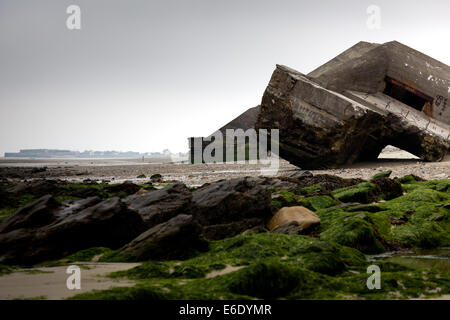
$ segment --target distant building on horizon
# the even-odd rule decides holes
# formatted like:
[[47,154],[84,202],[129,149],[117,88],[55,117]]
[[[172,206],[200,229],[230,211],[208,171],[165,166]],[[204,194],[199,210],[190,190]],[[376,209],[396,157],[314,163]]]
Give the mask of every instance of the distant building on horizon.
[[4,154],[4,158],[91,158],[95,159],[118,158],[140,158],[144,157],[153,158],[167,158],[173,155],[177,156],[184,155],[181,153],[172,154],[167,148],[162,152],[154,152],[142,153],[130,151],[125,152],[115,151],[93,151],[89,150],[81,152],[77,151],[66,150],[50,149],[22,149],[18,152],[14,153],[9,152]]

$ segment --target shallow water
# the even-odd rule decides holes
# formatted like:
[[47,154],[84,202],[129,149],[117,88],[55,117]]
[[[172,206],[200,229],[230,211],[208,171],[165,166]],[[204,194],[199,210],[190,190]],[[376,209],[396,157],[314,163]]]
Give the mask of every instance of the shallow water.
[[450,272],[450,248],[440,248],[431,250],[417,249],[405,252],[389,252],[377,255],[366,256],[368,260],[373,262],[380,261],[396,263],[414,269],[421,269],[440,270]]

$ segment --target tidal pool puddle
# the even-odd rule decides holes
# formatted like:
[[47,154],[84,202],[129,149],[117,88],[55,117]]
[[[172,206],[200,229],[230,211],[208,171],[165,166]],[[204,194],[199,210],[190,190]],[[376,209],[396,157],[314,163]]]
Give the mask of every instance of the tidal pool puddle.
[[440,270],[450,272],[450,248],[440,248],[431,250],[417,249],[405,252],[389,252],[377,255],[373,255],[367,256],[368,261],[374,262],[379,261],[395,263],[407,267],[415,269],[421,269]]

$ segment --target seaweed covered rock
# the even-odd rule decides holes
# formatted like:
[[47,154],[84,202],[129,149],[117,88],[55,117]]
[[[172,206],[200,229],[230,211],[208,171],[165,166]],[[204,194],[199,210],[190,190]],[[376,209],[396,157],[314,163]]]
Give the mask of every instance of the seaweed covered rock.
[[302,205],[316,211],[316,210],[323,209],[339,205],[339,202],[327,195],[318,195],[314,196],[308,197],[301,201]]
[[79,188],[73,191],[72,191],[70,195],[73,197],[80,198],[87,198],[92,197],[99,196],[100,192],[100,190],[99,188],[91,187],[88,187],[84,188]]
[[285,296],[303,282],[306,282],[309,274],[307,270],[301,269],[274,261],[267,261],[254,264],[251,266],[238,271],[229,284],[229,290],[235,293],[265,299],[273,299]]
[[126,181],[121,184],[107,186],[104,188],[106,192],[112,193],[113,194],[117,194],[122,193],[126,195],[130,195],[134,194],[139,191],[141,187],[131,182],[127,181]]
[[334,275],[338,274],[342,272],[346,269],[342,255],[339,249],[329,243],[325,242],[315,242],[306,247],[300,249],[295,253],[301,255],[301,259],[304,267],[310,270],[324,274],[330,275]]
[[143,233],[122,248],[119,253],[124,256],[129,256],[138,261],[142,261],[152,259],[184,259],[190,256],[197,251],[205,251],[208,247],[208,243],[200,238],[201,228],[199,224],[189,215],[181,214],[166,222],[157,225]]
[[334,191],[336,197],[346,201],[350,198],[368,200],[367,196],[370,195],[370,189],[374,190],[372,184],[379,190],[378,197],[387,201],[369,205],[355,204],[351,203],[326,209],[319,210],[318,214],[321,219],[320,232],[321,239],[332,241],[360,250],[366,253],[373,253],[410,247],[429,248],[445,247],[450,245],[450,211],[444,206],[450,199],[448,191],[449,180],[422,181],[416,180],[412,175],[403,178],[392,180],[388,178],[379,178],[372,180],[371,184],[366,184],[348,188]]
[[364,253],[371,254],[384,252],[385,250],[378,233],[374,226],[368,218],[366,214],[362,213],[356,213],[350,214],[339,210],[335,210],[322,215],[320,215],[323,222],[324,222],[321,226],[320,238],[325,241],[329,241],[333,242],[356,249]]
[[22,182],[14,186],[10,189],[8,191],[13,194],[31,194],[35,196],[40,197],[49,194],[54,194],[57,190],[59,185],[63,184],[61,181],[51,180],[41,179],[43,180],[35,180]]
[[0,225],[0,233],[5,233],[14,230],[22,228],[32,228],[41,226],[49,224],[57,219],[56,210],[60,207],[60,203],[55,200],[51,195],[47,195],[40,198],[26,206],[20,209],[14,214],[10,216]]
[[364,182],[357,185],[339,189],[333,191],[334,197],[342,202],[357,202],[365,204],[377,201],[380,190],[374,183]]
[[162,177],[163,179],[162,175],[157,173],[158,174],[154,174],[150,177],[151,181],[151,182],[155,183],[162,182]]
[[386,171],[380,172],[376,174],[373,176],[372,176],[371,180],[377,179],[380,178],[389,178],[392,173],[392,170],[388,170]]
[[372,179],[371,182],[372,183],[377,186],[380,191],[380,197],[384,199],[385,200],[390,200],[399,197],[403,195],[403,191],[402,186],[399,182],[392,179],[390,179],[386,177],[377,177],[379,178]]
[[353,178],[349,179],[343,178],[337,176],[326,174],[318,174],[313,176],[306,176],[299,180],[300,185],[303,187],[320,186],[321,190],[326,192],[330,192],[340,188],[344,188],[356,185],[360,183],[364,182],[364,180],[357,178]]
[[[446,247],[450,245],[450,210],[445,208],[445,204],[450,200],[450,194],[445,192],[435,190],[431,188],[440,188],[439,181],[431,182],[414,182],[415,188],[410,189],[408,193],[402,196],[378,205],[385,213],[394,218],[390,222],[402,219],[404,223],[394,223],[390,229],[390,235],[395,241],[415,247],[426,248]],[[407,185],[403,185],[408,189]]]

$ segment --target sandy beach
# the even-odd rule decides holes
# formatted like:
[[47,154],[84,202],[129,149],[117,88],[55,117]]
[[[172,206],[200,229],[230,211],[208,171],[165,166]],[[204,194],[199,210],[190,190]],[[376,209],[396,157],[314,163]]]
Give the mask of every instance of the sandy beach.
[[81,271],[81,289],[77,289],[69,290],[66,285],[66,281],[69,276],[66,272],[68,266],[61,266],[25,269],[20,269],[12,273],[0,277],[0,300],[23,299],[41,299],[58,300],[67,298],[74,295],[95,289],[100,290],[104,290],[113,287],[132,286],[135,282],[125,279],[114,279],[106,277],[107,274],[118,271],[127,270],[139,265],[139,263],[99,263],[93,262],[89,263],[85,262],[79,263],[75,263],[70,264],[79,266]]
[[[127,180],[138,183],[143,183],[149,180],[150,176],[154,174],[162,174],[164,182],[180,181],[189,186],[197,186],[223,179],[235,178],[245,176],[260,176],[268,165],[231,163],[223,164],[190,164],[179,162],[175,162],[170,159],[70,159],[24,159],[0,158],[0,178],[19,179],[51,178],[78,182],[88,179],[99,181],[107,181],[113,183],[119,183]],[[375,173],[386,170],[393,170],[391,177],[400,177],[409,174],[413,174],[425,179],[446,179],[450,177],[450,154],[441,162],[423,162],[416,157],[404,151],[394,148],[387,148],[380,156],[378,161],[358,163],[337,169],[321,170],[312,170],[312,174],[328,174],[335,175],[345,178],[355,178],[370,179]],[[285,176],[300,169],[281,159],[276,176]],[[142,174],[146,178],[137,178]]]

